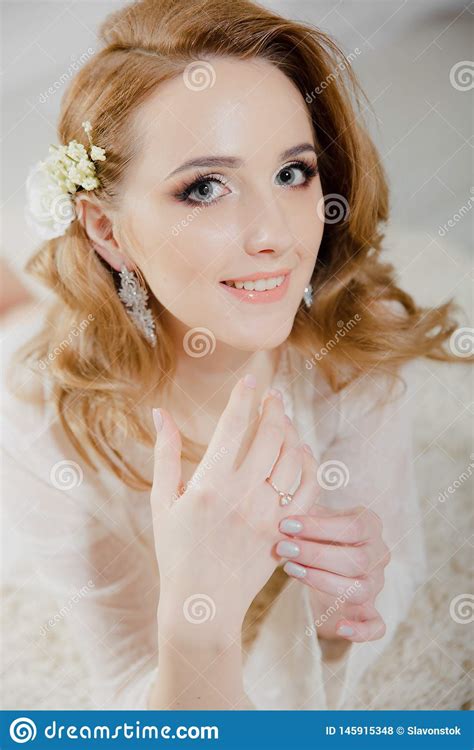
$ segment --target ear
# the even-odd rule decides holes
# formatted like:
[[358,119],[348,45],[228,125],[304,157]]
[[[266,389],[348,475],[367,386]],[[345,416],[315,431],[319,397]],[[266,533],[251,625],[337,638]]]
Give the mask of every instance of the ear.
[[113,225],[112,221],[104,211],[100,204],[86,193],[82,191],[76,195],[75,200],[77,219],[83,226],[95,250],[109,265],[117,271],[119,271],[124,263],[128,270],[133,270],[134,265],[126,256],[121,253],[119,246],[113,234]]

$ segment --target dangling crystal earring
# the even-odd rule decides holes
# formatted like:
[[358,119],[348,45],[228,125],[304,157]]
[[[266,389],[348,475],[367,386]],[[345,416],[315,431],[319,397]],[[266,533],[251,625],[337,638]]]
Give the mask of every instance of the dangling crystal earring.
[[313,288],[310,282],[305,288],[303,296],[304,303],[307,309],[308,309],[312,306],[313,300]]
[[151,310],[147,308],[148,293],[146,289],[140,285],[138,278],[133,271],[128,271],[127,267],[123,264],[120,271],[120,287],[118,294],[121,300],[127,308],[127,312],[136,326],[150,343],[154,347],[157,341],[155,330],[155,324]]

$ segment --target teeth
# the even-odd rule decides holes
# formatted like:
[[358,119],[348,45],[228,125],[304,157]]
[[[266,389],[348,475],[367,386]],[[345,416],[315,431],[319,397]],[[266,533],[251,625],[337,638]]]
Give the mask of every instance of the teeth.
[[230,281],[225,281],[226,285],[239,289],[243,289],[251,291],[263,291],[270,290],[281,285],[286,277],[283,276],[261,279],[255,281],[236,282]]

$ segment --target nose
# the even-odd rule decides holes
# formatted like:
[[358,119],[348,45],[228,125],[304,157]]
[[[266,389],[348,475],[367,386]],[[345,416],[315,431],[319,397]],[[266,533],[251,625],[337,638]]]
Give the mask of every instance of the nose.
[[274,195],[267,192],[258,194],[254,191],[252,195],[248,195],[245,201],[241,206],[241,239],[245,252],[250,255],[267,254],[283,255],[288,252],[294,243],[294,239],[291,233],[287,218],[283,209]]

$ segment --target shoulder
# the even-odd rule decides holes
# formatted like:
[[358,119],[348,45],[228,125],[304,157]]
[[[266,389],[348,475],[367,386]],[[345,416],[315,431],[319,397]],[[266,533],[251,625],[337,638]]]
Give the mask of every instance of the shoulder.
[[[346,384],[339,390],[333,389],[320,362],[325,352],[304,352],[289,343],[287,347],[290,369],[289,377],[292,382],[296,396],[312,414],[318,425],[320,435],[332,433],[333,437],[340,432],[346,423],[355,422],[370,412],[378,414],[381,420],[389,412],[399,408],[402,403],[407,404],[416,390],[417,376],[419,365],[416,358],[409,360],[389,369],[382,360],[379,365],[355,375],[353,367],[339,368],[337,377]],[[402,320],[407,314],[403,304],[396,300],[383,300],[376,303],[381,312],[397,316]]]
[[43,462],[36,460],[34,450],[32,456],[27,459],[29,447],[40,441],[46,451],[51,440],[47,427],[51,422],[51,415],[46,397],[47,387],[47,374],[34,371],[24,364],[14,362],[14,358],[19,349],[40,332],[43,322],[44,307],[35,303],[15,311],[15,315],[2,320],[0,327],[2,342],[1,400],[0,405],[2,428],[0,435],[0,444],[5,451],[16,460],[27,463],[32,471]]
[[50,395],[51,382],[46,371],[35,370],[13,360],[18,349],[41,330],[46,311],[42,304],[30,306],[0,325],[3,340],[0,413],[2,422],[0,439],[6,491],[2,503],[14,512],[16,517],[24,511],[33,517],[34,511],[52,520],[59,516],[80,519],[86,524],[88,517],[119,534],[131,528],[129,515],[133,512],[141,512],[144,503],[130,502],[133,491],[126,487],[113,472],[101,467],[94,456],[97,472],[87,464],[68,438]]
[[56,466],[60,461],[79,462],[79,457],[64,432],[51,397],[51,379],[48,374],[48,362],[41,361],[31,366],[18,359],[16,355],[21,347],[38,336],[45,323],[46,307],[41,303],[35,302],[18,311],[14,318],[9,318],[0,325],[3,344],[1,386],[2,395],[0,409],[3,426],[0,437],[0,444],[4,452],[32,475],[54,487]]

